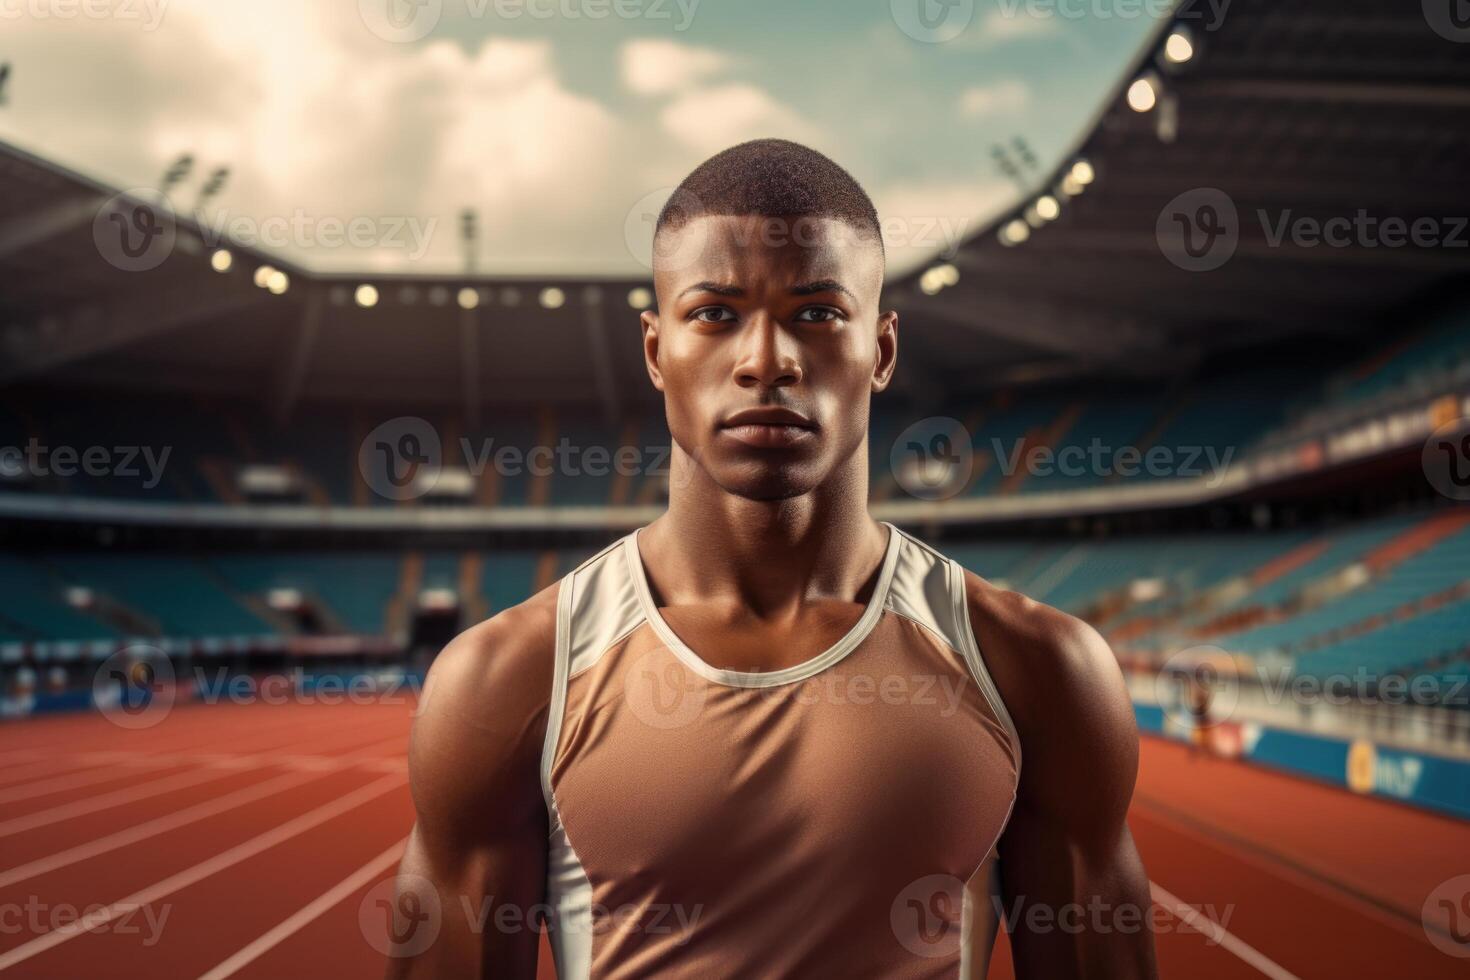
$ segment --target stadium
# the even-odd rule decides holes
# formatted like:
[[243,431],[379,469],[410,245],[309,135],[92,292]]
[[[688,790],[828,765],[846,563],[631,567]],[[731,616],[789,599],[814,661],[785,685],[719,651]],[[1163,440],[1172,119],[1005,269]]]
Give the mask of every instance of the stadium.
[[[1004,134],[993,161],[1017,188],[951,249],[932,249],[885,282],[884,303],[902,314],[902,352],[893,389],[876,401],[869,439],[871,513],[926,539],[984,578],[1085,619],[1106,638],[1121,665],[1142,737],[1130,826],[1149,873],[1160,974],[1179,977],[1462,976],[1470,950],[1470,190],[1470,32],[1437,6],[1236,0],[1217,22],[1186,2],[1147,22],[1063,149],[1048,155]],[[670,433],[635,339],[638,314],[655,304],[650,272],[488,270],[475,249],[499,232],[470,210],[445,216],[453,267],[329,268],[207,219],[230,178],[205,157],[180,156],[153,187],[126,186],[6,130],[0,146],[0,476],[0,973],[20,977],[381,975],[389,947],[377,912],[413,824],[407,739],[426,671],[453,636],[547,587],[667,506]],[[658,197],[625,203],[629,246],[646,266]],[[0,37],[0,98],[46,100],[23,85],[26,60]],[[1003,932],[989,976],[1013,976]]]

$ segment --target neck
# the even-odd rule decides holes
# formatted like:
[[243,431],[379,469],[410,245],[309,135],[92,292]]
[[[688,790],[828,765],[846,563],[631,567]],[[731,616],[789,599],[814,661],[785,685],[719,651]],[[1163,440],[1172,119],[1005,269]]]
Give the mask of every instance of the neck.
[[782,500],[766,501],[746,499],[723,490],[675,444],[671,458],[669,508],[641,536],[642,551],[649,559],[649,574],[664,604],[670,605],[715,600],[736,600],[758,614],[771,614],[815,598],[857,600],[881,561],[889,533],[867,513],[867,441],[845,463],[810,493]]

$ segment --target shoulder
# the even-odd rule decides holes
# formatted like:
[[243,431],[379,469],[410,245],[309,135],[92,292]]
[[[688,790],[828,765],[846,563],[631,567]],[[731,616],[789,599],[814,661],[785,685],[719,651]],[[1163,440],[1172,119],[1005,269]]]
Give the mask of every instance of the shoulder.
[[437,655],[426,680],[418,717],[422,718],[436,712],[453,711],[476,715],[498,713],[520,701],[532,702],[549,697],[554,658],[558,583],[462,632]]
[[506,817],[527,817],[541,806],[540,757],[553,679],[558,584],[462,633],[447,645],[432,664],[415,713],[410,751],[410,770],[413,792],[421,822],[456,822],[458,814],[485,820],[488,810]]
[[1018,730],[1023,756],[1023,783],[1042,796],[1054,788],[1069,794],[1082,784],[1106,796],[1119,795],[1124,805],[1131,794],[1137,759],[1137,732],[1131,701],[1116,657],[1098,631],[1080,619],[1021,594],[999,588],[967,570],[965,588],[972,629],[986,665]]

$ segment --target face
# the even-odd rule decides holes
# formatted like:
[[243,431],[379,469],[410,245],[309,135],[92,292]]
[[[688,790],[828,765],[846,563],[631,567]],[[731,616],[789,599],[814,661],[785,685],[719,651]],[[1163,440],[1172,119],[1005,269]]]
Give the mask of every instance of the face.
[[656,244],[654,278],[659,310],[643,314],[645,360],[653,383],[664,394],[668,424],[676,446],[726,492],[755,500],[780,500],[807,494],[840,472],[866,474],[865,446],[871,394],[887,388],[897,359],[897,314],[878,310],[884,264],[879,246],[836,219],[775,219],[756,216],[704,216],[661,234]]

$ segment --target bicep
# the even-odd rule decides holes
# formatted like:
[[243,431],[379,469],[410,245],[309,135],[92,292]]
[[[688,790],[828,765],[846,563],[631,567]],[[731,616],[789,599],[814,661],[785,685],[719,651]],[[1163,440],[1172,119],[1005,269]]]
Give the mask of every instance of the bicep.
[[544,732],[544,697],[537,697],[538,677],[502,676],[514,663],[510,657],[497,668],[488,667],[486,651],[452,644],[434,665],[415,719],[410,752],[410,772],[417,819],[401,862],[393,915],[397,927],[390,934],[391,977],[534,976],[540,930],[537,915],[544,897],[547,825],[539,777],[540,742]]
[[999,846],[1001,877],[1018,977],[1154,977],[1149,883],[1126,822],[1136,775],[1138,754],[1137,733],[1130,700],[1111,651],[1090,627],[1071,624],[1045,660],[1044,682],[1032,686],[1041,696],[1030,700],[1029,722],[1023,732],[1024,761],[1015,810]]

